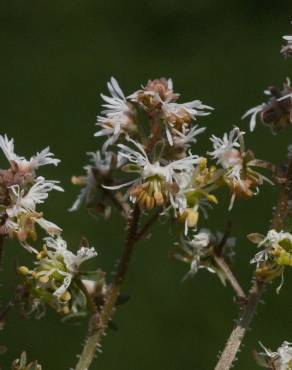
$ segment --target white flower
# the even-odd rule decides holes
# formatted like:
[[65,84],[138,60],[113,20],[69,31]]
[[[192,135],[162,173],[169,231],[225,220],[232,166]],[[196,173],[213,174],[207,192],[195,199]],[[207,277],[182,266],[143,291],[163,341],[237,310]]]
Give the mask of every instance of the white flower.
[[109,91],[111,95],[111,97],[101,94],[102,99],[106,102],[102,105],[104,106],[102,107],[107,108],[101,112],[104,114],[110,117],[118,114],[118,115],[122,113],[129,113],[130,109],[128,103],[124,94],[115,78],[111,77],[110,82],[106,83]]
[[269,230],[266,237],[259,245],[260,246],[264,245],[273,246],[279,243],[284,240],[290,240],[288,241],[292,242],[292,236],[290,233],[282,231],[278,232],[276,230],[272,229],[273,230]]
[[125,158],[118,155],[116,159],[114,153],[110,152],[102,152],[99,151],[95,152],[88,152],[87,154],[90,158],[91,164],[84,167],[86,174],[86,176],[72,177],[72,181],[74,184],[81,185],[82,188],[76,200],[68,212],[72,212],[78,210],[83,202],[87,203],[91,201],[91,200],[97,192],[99,184],[96,178],[96,172],[102,176],[107,176],[114,164],[114,168],[118,168],[126,162]]
[[191,119],[195,120],[197,116],[205,116],[210,114],[210,112],[203,111],[206,109],[213,110],[213,108],[209,106],[205,105],[199,100],[194,100],[194,101],[183,103],[167,102],[163,102],[162,106],[162,110],[167,118],[168,117],[174,116],[180,119],[184,118],[186,113]]
[[97,132],[96,132],[94,136],[99,137],[104,136],[108,136],[108,138],[103,145],[102,150],[105,152],[109,146],[114,144],[120,137],[121,133],[125,133],[127,137],[127,131],[128,127],[131,122],[130,117],[122,113],[120,114],[116,114],[111,117],[103,117],[99,116],[96,125],[103,128]]
[[90,166],[86,166],[85,168],[87,172],[87,176],[82,176],[82,186],[83,186],[77,198],[73,204],[68,210],[69,212],[73,212],[79,209],[83,202],[85,202],[92,193],[96,188],[96,180],[94,175]]
[[227,169],[235,166],[241,164],[241,160],[238,149],[241,147],[240,138],[245,134],[236,127],[228,133],[230,134],[224,133],[222,140],[214,135],[210,139],[213,144],[214,151],[208,153],[213,159],[217,159],[217,163],[221,164],[224,169]]
[[292,343],[290,343],[286,341],[284,341],[282,345],[278,348],[276,352],[273,352],[268,349],[261,343],[260,344],[264,351],[263,353],[259,353],[258,355],[263,358],[265,359],[266,357],[267,364],[268,366],[272,365],[274,370],[291,370],[292,366],[292,346],[291,348]]
[[282,46],[281,50],[281,54],[282,53],[286,56],[291,56],[292,54],[292,36],[288,35],[287,36],[283,36],[283,39],[287,42],[286,45]]
[[[221,164],[222,167],[227,170],[225,176],[227,180],[235,185],[239,185],[243,190],[244,184],[241,178],[241,174],[243,166],[243,162],[241,154],[241,146],[243,146],[242,136],[245,134],[236,127],[228,133],[230,134],[224,133],[222,140],[214,135],[210,139],[213,144],[214,151],[208,153],[213,159],[217,159],[217,164]],[[229,209],[230,210],[232,209],[235,198],[235,192],[231,198]]]
[[54,235],[59,234],[62,230],[60,227],[42,217],[42,213],[36,212],[36,205],[44,202],[47,197],[49,192],[54,189],[54,190],[63,191],[63,189],[56,184],[56,181],[47,181],[42,177],[38,177],[35,184],[25,193],[25,189],[21,189],[19,185],[14,185],[10,187],[10,196],[12,204],[5,209],[6,213],[8,217],[3,226],[4,232],[12,236],[15,232],[18,236],[18,239],[25,248],[31,251],[34,249],[25,242],[25,241],[29,233],[29,227],[31,232],[34,232],[33,223],[37,223],[50,235]]
[[256,117],[258,113],[262,112],[262,111],[266,105],[264,103],[262,104],[261,104],[248,110],[242,117],[241,119],[245,119],[246,117],[251,116],[250,119],[250,131],[253,132],[256,126]]
[[269,254],[267,250],[265,249],[255,254],[254,259],[253,257],[250,261],[251,264],[256,263],[258,268],[262,262],[263,262],[267,261],[269,257]]
[[173,140],[172,129],[177,125],[183,129],[189,125],[191,120],[195,120],[197,116],[205,116],[210,114],[210,112],[203,111],[206,109],[214,109],[206,105],[202,104],[202,102],[198,100],[193,100],[195,101],[184,103],[167,102],[163,102],[161,107],[164,119],[165,119],[165,128],[168,141],[170,145],[173,145],[174,139]]
[[54,154],[50,152],[50,148],[48,147],[43,150],[30,158],[30,160],[26,160],[25,157],[19,156],[14,152],[14,139],[9,140],[5,134],[4,136],[0,135],[0,147],[8,160],[11,164],[13,168],[17,165],[17,170],[25,172],[29,172],[33,171],[37,169],[41,166],[52,164],[57,166],[60,161],[59,159],[53,158]]
[[61,260],[64,264],[65,270],[61,270],[56,267],[48,271],[44,271],[43,275],[49,276],[56,271],[61,274],[64,278],[63,283],[59,288],[55,290],[54,295],[59,297],[67,290],[70,285],[73,278],[79,272],[79,268],[82,263],[98,255],[94,248],[82,247],[78,250],[76,254],[67,249],[67,242],[60,237],[54,238],[49,237],[44,239],[48,248],[47,257],[41,260],[40,264],[45,264],[49,263],[57,266],[60,264],[56,263]]
[[256,263],[258,267],[262,262],[264,262],[268,260],[270,254],[269,253],[273,248],[277,247],[278,244],[285,240],[290,242],[292,246],[292,236],[290,233],[282,231],[278,232],[273,229],[268,231],[267,236],[262,239],[258,245],[258,248],[265,246],[265,249],[257,253],[254,258],[249,262],[252,263]]
[[268,97],[268,101],[250,109],[241,117],[244,119],[250,115],[250,131],[254,131],[256,124],[256,119],[258,114],[260,114],[262,122],[266,125],[271,126],[272,130],[274,134],[278,132],[281,129],[285,128],[290,121],[290,117],[286,117],[289,113],[291,109],[291,101],[283,102],[283,100],[290,99],[292,98],[290,83],[290,79],[287,77],[284,85],[283,90],[279,91],[276,87],[270,87],[263,92]]
[[[201,258],[205,256],[208,252],[208,247],[210,244],[212,236],[210,230],[206,229],[202,229],[196,234],[194,234],[192,239],[181,238],[181,249],[185,252],[185,256],[181,256],[179,253],[175,255],[176,258],[185,262],[190,263],[190,268],[189,272],[185,275],[184,280],[187,278],[192,276],[198,272],[199,268],[204,268],[205,266],[201,264]],[[212,269],[208,268],[209,271],[214,272]]]
[[292,348],[291,346],[292,344],[286,341],[278,348],[277,352],[279,356],[275,361],[276,370],[291,370],[292,366]]
[[283,36],[283,39],[289,42],[292,42],[292,35],[285,35],[287,36]]
[[206,130],[206,127],[198,128],[198,125],[196,125],[190,129],[185,127],[183,127],[182,132],[174,128],[172,129],[173,137],[172,135],[173,142],[175,146],[184,146],[189,147],[192,143],[196,144],[197,140],[196,136],[202,133]]
[[120,144],[118,146],[121,150],[119,154],[138,166],[140,174],[139,178],[128,183],[127,183],[113,187],[107,187],[113,189],[117,189],[132,184],[139,183],[147,178],[156,176],[167,183],[172,183],[176,182],[176,176],[178,172],[190,172],[194,169],[194,165],[198,163],[199,159],[198,155],[190,155],[185,158],[168,163],[163,163],[163,165],[158,162],[151,163],[142,145],[138,143],[131,139],[128,139],[128,141],[135,145],[139,152],[127,146]]
[[[96,169],[102,174],[106,174],[111,170],[113,159],[113,153],[111,152],[106,152],[102,153],[99,151],[95,152],[89,152],[85,153],[90,157],[90,162],[93,164],[89,166],[92,168],[92,167]],[[102,154],[103,154],[104,158],[102,158]],[[86,165],[85,169],[88,167]]]
[[114,144],[118,139],[121,133],[125,133],[126,135],[129,128],[133,122],[132,115],[133,117],[133,108],[127,100],[118,83],[112,76],[111,79],[107,84],[111,97],[101,94],[101,98],[106,102],[102,105],[105,109],[101,112],[104,116],[98,116],[96,125],[101,127],[101,130],[95,133],[95,137],[105,136],[109,136],[103,146],[103,151],[106,151],[108,146]]
[[17,217],[19,213],[25,213],[31,211],[35,211],[37,204],[44,203],[44,200],[48,198],[48,193],[53,190],[62,191],[64,190],[61,187],[57,185],[58,181],[50,181],[46,180],[42,177],[38,177],[32,187],[31,187],[26,194],[23,188],[22,190],[19,185],[14,185],[10,187],[10,194],[13,202],[12,206],[7,208],[6,211],[9,217]]

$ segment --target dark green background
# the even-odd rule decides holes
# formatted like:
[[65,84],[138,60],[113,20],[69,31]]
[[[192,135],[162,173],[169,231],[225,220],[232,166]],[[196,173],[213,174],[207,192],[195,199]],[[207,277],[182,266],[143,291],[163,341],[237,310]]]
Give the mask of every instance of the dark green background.
[[[106,92],[106,82],[112,74],[116,77],[127,95],[149,79],[164,76],[173,78],[177,91],[181,92],[183,101],[199,98],[216,109],[213,115],[199,121],[208,126],[208,133],[221,134],[235,124],[247,130],[247,123],[239,120],[246,109],[262,102],[262,90],[271,84],[280,85],[292,69],[292,60],[285,60],[279,53],[283,34],[292,34],[292,1],[237,1],[193,0],[119,1],[67,0],[9,1],[1,0],[0,7],[1,132],[15,138],[17,153],[29,156],[48,144],[62,163],[58,168],[50,168],[43,171],[48,177],[60,179],[66,190],[65,194],[52,194],[44,207],[47,217],[64,228],[64,236],[76,249],[80,237],[85,235],[100,253],[95,263],[107,271],[111,270],[121,249],[124,226],[116,214],[109,222],[102,219],[97,223],[87,216],[84,210],[71,215],[67,211],[79,191],[70,184],[71,175],[80,173],[87,160],[85,152],[98,149],[99,143],[93,136],[95,119],[101,103],[99,92]],[[140,245],[134,256],[124,291],[131,293],[131,301],[117,311],[115,319],[121,329],[116,333],[109,332],[103,343],[103,352],[91,369],[122,370],[211,370],[236,318],[237,308],[233,303],[231,290],[222,286],[216,277],[204,271],[185,283],[180,283],[187,267],[170,259],[167,255],[176,236],[170,234],[168,225],[156,226],[151,240]],[[55,314],[50,312],[43,321],[23,320],[14,311],[0,335],[0,343],[8,346],[8,352],[0,358],[3,370],[8,370],[10,362],[25,348],[31,359],[37,358],[47,370],[64,370],[74,366],[86,331],[86,323],[78,327],[61,324]],[[207,225],[214,229],[223,229],[228,219],[232,219],[233,233],[239,236],[235,269],[246,290],[252,273],[249,261],[255,249],[245,238],[246,234],[253,231],[266,232],[278,190],[267,185],[252,202],[237,202],[232,213],[227,212],[227,193],[220,194],[221,203],[211,214]],[[287,271],[285,284],[279,296],[275,294],[275,283],[265,295],[265,305],[261,305],[235,368],[243,370],[255,369],[251,354],[259,339],[274,349],[285,340],[292,340],[291,295],[292,273]],[[286,155],[287,144],[291,142],[291,130],[274,138],[267,128],[259,125],[254,134],[247,133],[246,140],[260,158],[279,161]],[[10,242],[6,246],[1,294],[8,298],[17,280],[14,270],[16,262],[29,259],[17,244]],[[201,155],[210,145],[206,135],[196,147]]]

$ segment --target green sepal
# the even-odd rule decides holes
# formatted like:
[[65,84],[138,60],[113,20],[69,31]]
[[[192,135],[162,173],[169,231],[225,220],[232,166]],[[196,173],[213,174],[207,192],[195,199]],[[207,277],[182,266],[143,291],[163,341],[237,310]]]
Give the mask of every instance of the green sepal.
[[137,165],[133,164],[127,164],[125,165],[121,167],[123,168],[121,168],[123,172],[130,173],[140,173],[141,168]]

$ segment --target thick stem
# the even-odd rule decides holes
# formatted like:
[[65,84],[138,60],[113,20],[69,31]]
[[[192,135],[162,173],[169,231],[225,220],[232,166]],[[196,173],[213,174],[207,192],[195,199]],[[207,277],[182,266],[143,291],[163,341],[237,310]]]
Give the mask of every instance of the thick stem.
[[[228,370],[232,367],[245,335],[249,327],[264,289],[265,283],[254,278],[251,290],[250,290],[247,302],[241,311],[236,324],[229,338],[218,362],[214,370]],[[286,218],[289,211],[289,200],[292,190],[292,158],[289,162],[284,185],[281,192],[280,192],[275,212],[270,227],[278,231],[283,230]]]
[[85,344],[83,350],[76,367],[76,370],[87,370],[92,362],[94,358],[96,351],[100,345],[103,336],[114,313],[116,301],[120,293],[120,290],[127,272],[134,245],[137,240],[137,232],[140,213],[140,210],[137,204],[129,220],[129,225],[128,234],[120,261],[111,287],[110,287],[105,299],[105,302],[100,312],[93,315],[90,325],[90,332]]
[[243,339],[249,327],[258,304],[264,287],[264,283],[255,280],[251,289],[249,293],[249,298],[240,315],[235,327],[230,336],[226,344],[226,346],[215,369],[216,370],[227,370],[231,368],[240,347]]

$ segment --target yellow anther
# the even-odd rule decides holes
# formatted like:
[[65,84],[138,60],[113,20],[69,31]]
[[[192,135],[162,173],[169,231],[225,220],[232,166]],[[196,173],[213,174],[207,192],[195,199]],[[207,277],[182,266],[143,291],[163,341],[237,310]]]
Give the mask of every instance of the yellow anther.
[[153,196],[154,196],[155,201],[158,206],[162,205],[164,203],[164,199],[162,193],[157,191],[155,191]]
[[152,209],[154,206],[154,199],[148,195],[147,196],[145,199],[145,204],[147,209]]
[[40,260],[44,258],[46,256],[46,252],[44,251],[39,252],[36,256],[36,259]]
[[199,214],[197,211],[189,210],[188,210],[186,218],[188,227],[191,227],[189,228],[196,226],[198,222]]
[[71,294],[67,291],[65,291],[59,298],[60,300],[64,302],[68,302],[71,298]]
[[207,196],[208,201],[212,203],[218,204],[218,200],[217,199],[214,195],[210,194]]
[[85,181],[84,176],[72,176],[71,179],[72,184],[77,185],[84,185],[85,183]]
[[142,191],[138,198],[138,201],[141,206],[144,207],[145,205],[146,198],[148,197],[147,193],[144,191]]
[[199,166],[200,170],[204,170],[207,166],[207,159],[205,158],[201,158],[199,164]]

